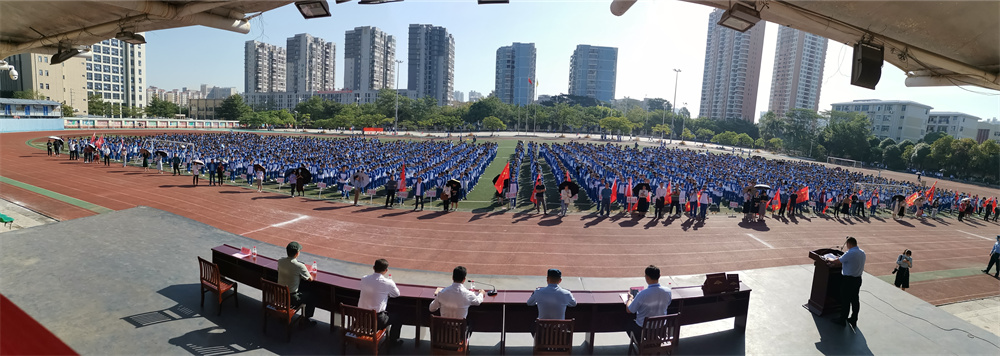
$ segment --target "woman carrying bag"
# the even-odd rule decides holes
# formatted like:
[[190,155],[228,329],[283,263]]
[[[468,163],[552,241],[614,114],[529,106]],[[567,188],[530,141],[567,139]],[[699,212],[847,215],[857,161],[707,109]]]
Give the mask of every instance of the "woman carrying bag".
[[900,288],[905,291],[909,286],[909,282],[910,276],[909,269],[912,268],[912,259],[910,250],[906,249],[903,254],[899,255],[896,262],[897,266],[893,271],[896,275],[894,283],[895,286]]

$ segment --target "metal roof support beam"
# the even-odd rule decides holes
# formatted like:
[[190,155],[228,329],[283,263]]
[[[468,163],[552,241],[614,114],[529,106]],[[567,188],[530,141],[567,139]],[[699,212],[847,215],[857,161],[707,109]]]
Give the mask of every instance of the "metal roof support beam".
[[[879,34],[874,33],[874,42],[883,44],[887,48],[885,61],[905,71],[929,70],[933,71],[939,68],[942,75],[955,74],[963,79],[954,82],[965,84],[973,83],[980,84],[985,88],[1000,90],[1000,76],[996,73],[988,72],[974,66],[948,58]],[[871,32],[827,17],[813,13],[783,1],[769,1],[766,8],[761,10],[761,19],[781,25],[795,24],[796,29],[819,35],[841,43],[852,45],[860,40],[863,35]],[[686,1],[727,10],[730,0],[683,0]],[[893,48],[897,52],[906,52],[902,59],[892,53]],[[979,78],[975,80],[966,80],[966,78]],[[920,60],[923,66],[915,61]]]
[[[229,18],[205,12],[196,12],[211,9],[211,7],[201,10],[202,5],[198,7],[194,7],[198,3],[193,3],[180,9],[172,5],[159,1],[107,1],[103,3],[141,12],[155,18],[182,21],[182,22],[246,34],[250,32],[250,25],[248,21],[242,19],[242,14],[237,18]],[[211,3],[212,6],[217,3]]]
[[[0,55],[5,57],[9,54],[23,53],[25,51],[44,47],[48,46],[55,47],[64,42],[73,43],[77,42],[80,37],[92,37],[93,35],[108,36],[105,38],[111,38],[120,28],[121,21],[130,21],[144,18],[148,15],[143,14],[92,26],[77,30],[55,35],[49,36],[39,39],[14,45],[0,41]],[[102,39],[98,38],[91,41],[99,41]]]

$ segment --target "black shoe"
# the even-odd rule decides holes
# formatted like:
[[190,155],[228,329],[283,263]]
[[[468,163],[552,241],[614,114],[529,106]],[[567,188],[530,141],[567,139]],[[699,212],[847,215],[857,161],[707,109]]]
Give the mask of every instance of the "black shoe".
[[988,270],[981,270],[983,273],[988,274]]

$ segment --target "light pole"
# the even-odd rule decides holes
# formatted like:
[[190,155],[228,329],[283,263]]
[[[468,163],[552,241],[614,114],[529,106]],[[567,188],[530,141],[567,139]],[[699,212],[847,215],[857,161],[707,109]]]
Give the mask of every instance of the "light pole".
[[[676,101],[678,84],[680,69],[672,69],[675,73],[675,91],[673,100],[672,105],[672,115],[671,138],[671,142],[673,138],[674,125],[674,121],[676,117],[677,110],[676,109]],[[683,118],[682,121],[682,130],[681,134],[683,134]]]
[[398,135],[398,107],[399,85],[399,66],[404,61],[400,60],[395,60],[397,65],[396,72],[396,76],[395,109],[395,115],[394,130]]

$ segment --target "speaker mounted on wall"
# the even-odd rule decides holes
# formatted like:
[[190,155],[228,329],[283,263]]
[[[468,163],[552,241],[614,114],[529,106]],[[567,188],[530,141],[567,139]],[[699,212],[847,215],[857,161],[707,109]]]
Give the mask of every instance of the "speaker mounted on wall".
[[857,86],[874,90],[880,79],[882,66],[884,61],[884,47],[873,43],[866,43],[860,42],[854,45],[853,58],[854,58],[851,79],[851,84]]

